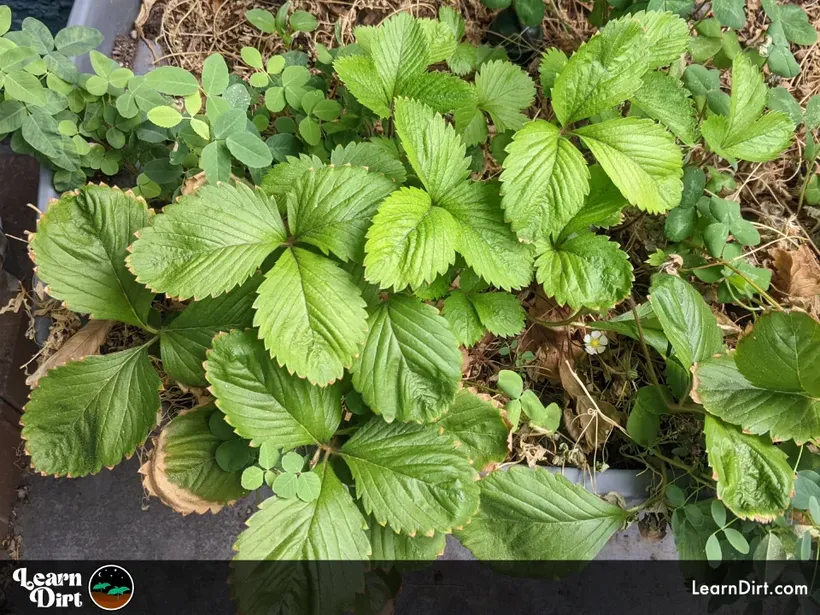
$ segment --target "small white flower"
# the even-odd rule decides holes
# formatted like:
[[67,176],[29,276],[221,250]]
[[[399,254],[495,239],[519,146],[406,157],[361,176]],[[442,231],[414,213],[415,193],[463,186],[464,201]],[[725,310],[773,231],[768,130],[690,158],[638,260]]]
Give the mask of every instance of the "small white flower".
[[591,355],[601,354],[605,352],[608,342],[608,338],[600,331],[593,331],[593,332],[584,336],[585,351]]

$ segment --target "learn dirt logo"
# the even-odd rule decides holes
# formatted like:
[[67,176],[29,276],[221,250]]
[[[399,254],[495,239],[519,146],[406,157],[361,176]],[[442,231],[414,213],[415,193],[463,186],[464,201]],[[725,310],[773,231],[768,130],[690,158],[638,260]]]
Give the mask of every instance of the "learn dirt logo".
[[90,578],[88,588],[91,599],[101,609],[112,611],[121,609],[129,603],[134,594],[134,584],[130,573],[120,566],[111,564],[98,568]]

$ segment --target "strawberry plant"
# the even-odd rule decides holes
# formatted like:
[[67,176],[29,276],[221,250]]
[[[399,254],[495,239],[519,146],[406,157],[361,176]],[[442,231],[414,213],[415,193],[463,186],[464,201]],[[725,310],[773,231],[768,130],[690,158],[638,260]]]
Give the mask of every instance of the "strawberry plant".
[[[744,249],[761,243],[758,227],[744,218],[725,166],[776,159],[792,142],[798,106],[768,89],[754,60],[742,50],[731,59],[731,94],[722,90],[719,72],[681,61],[693,41],[687,22],[672,12],[638,11],[610,21],[570,56],[548,48],[539,63],[538,82],[498,51],[466,44],[461,15],[443,6],[437,20],[397,13],[379,26],[357,26],[355,44],[318,51],[314,65],[298,49],[267,58],[252,46],[240,50],[249,82],[230,74],[221,55],[207,58],[200,78],[173,66],[161,67],[113,91],[106,75],[105,105],[131,95],[141,124],[162,135],[133,192],[90,183],[64,194],[40,219],[30,251],[49,293],[79,313],[136,327],[141,344],[57,366],[39,381],[23,416],[23,436],[36,471],[77,478],[117,464],[134,453],[158,425],[161,375],[184,386],[206,389],[212,401],[161,423],[151,457],[142,469],[149,490],[181,513],[216,511],[266,484],[272,490],[237,541],[238,560],[433,560],[452,533],[480,559],[577,560],[593,558],[613,533],[651,506],[665,505],[683,556],[714,559],[727,548],[743,554],[789,540],[788,510],[808,510],[814,532],[815,465],[795,480],[794,471],[820,434],[818,323],[804,313],[783,310],[768,292],[770,275],[745,260]],[[573,327],[590,312],[596,320],[583,326],[633,339],[645,359],[647,381],[630,395],[625,447],[660,476],[645,504],[625,510],[543,468],[497,468],[508,459],[510,433],[525,430],[553,436],[565,418],[558,403],[545,403],[517,371],[500,370],[492,400],[462,381],[463,351],[487,338],[507,338],[498,356],[535,359],[517,344],[528,319],[545,327]],[[613,239],[628,207],[650,216],[665,215],[666,245],[652,266],[680,257],[679,274],[655,273],[647,290],[638,286],[628,248]],[[290,567],[277,576],[251,565],[239,598],[242,609],[255,613],[271,602],[289,604],[319,570]],[[663,424],[678,415],[691,415],[707,450],[708,475],[683,464],[694,488],[673,474],[682,464],[664,453]],[[759,318],[732,349],[689,273]],[[532,290],[572,314],[555,324],[533,318],[521,303]],[[263,31],[285,37],[307,19],[252,12],[247,17]],[[336,611],[351,603],[365,568],[358,566],[323,606]],[[605,359],[608,338],[589,334],[588,361]],[[610,318],[608,312],[641,292],[647,301]],[[812,551],[811,538],[788,548],[801,557]],[[163,100],[139,106],[141,88]],[[205,184],[188,191],[179,186],[195,175]],[[166,201],[179,197],[156,213],[145,198]],[[652,365],[666,365],[661,379]]]

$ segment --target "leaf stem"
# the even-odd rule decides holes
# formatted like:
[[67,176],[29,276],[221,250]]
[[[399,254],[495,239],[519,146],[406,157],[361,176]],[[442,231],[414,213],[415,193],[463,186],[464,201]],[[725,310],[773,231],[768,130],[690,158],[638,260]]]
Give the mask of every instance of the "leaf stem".
[[693,479],[710,489],[714,489],[714,485],[697,474],[694,468],[676,460],[665,456],[655,449],[650,449],[650,453],[654,456],[670,465],[682,470],[689,474]]
[[586,308],[580,308],[579,310],[569,317],[556,321],[547,321],[527,314],[527,318],[534,323],[544,327],[551,328],[564,326],[572,324],[577,318],[587,313]]

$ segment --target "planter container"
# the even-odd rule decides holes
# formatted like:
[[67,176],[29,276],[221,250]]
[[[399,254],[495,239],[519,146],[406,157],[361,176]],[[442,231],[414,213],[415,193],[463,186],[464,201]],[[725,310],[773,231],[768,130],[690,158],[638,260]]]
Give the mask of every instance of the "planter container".
[[[141,6],[141,0],[75,0],[67,25],[82,25],[96,28],[102,32],[105,38],[98,50],[110,56],[117,35],[130,33]],[[590,475],[575,468],[547,468],[554,472],[562,472],[569,480],[601,495],[616,491],[625,499],[627,506],[633,506],[645,500],[650,479],[648,474],[627,470],[608,470],[595,476],[594,488]],[[626,532],[616,534],[599,554],[598,559],[672,559],[676,557],[675,547],[670,534],[661,542],[651,543],[640,538],[637,527],[633,526]],[[40,211],[45,212],[51,199],[60,197],[53,187],[53,172],[49,169],[41,166],[37,206]],[[133,68],[134,74],[143,74],[152,68],[152,54],[143,41],[139,41]],[[470,551],[464,547],[452,536],[448,536],[443,559],[475,559]],[[37,341],[42,344],[47,337],[50,323],[45,317],[37,322]],[[81,72],[92,72],[88,54],[74,59]],[[93,478],[97,480],[118,480],[117,473],[110,472]]]

